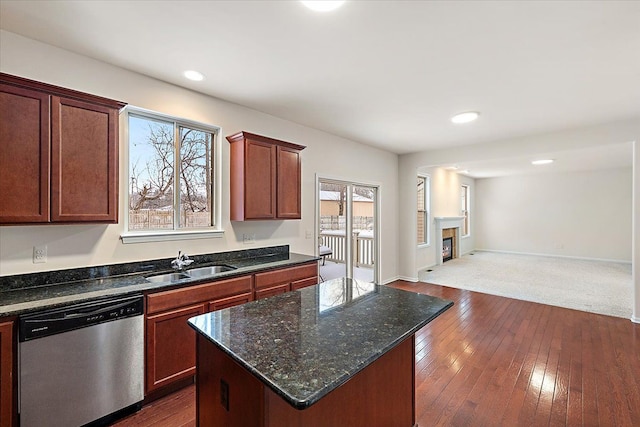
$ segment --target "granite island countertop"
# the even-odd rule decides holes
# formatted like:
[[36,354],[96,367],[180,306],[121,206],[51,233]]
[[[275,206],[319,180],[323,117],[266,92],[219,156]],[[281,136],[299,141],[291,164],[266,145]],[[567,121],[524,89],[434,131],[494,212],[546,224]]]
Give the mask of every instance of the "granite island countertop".
[[296,291],[191,318],[188,323],[199,333],[231,357],[294,407],[302,409],[310,406],[335,389],[452,306],[453,302],[430,296],[345,278],[325,282]]
[[318,257],[288,252],[288,245],[277,247],[235,251],[191,257],[197,261],[189,267],[194,268],[222,264],[232,266],[234,270],[218,273],[210,277],[187,278],[171,282],[151,283],[145,277],[170,271],[170,259],[77,269],[63,270],[23,275],[0,277],[0,317],[18,315],[40,310],[107,297],[131,295],[139,293],[187,286],[250,274],[260,271],[297,265],[317,260]]

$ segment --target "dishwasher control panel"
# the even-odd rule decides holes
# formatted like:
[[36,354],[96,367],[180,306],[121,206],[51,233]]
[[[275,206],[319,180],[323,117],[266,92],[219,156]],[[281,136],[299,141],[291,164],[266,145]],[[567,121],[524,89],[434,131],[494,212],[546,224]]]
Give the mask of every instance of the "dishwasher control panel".
[[81,328],[101,323],[143,314],[143,297],[140,295],[131,297],[105,299],[62,307],[25,315],[19,318],[19,338],[21,342],[39,338]]

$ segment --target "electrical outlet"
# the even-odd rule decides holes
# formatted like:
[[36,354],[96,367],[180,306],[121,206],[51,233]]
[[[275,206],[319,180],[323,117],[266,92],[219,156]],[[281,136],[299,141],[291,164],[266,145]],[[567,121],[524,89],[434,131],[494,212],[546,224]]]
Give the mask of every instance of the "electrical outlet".
[[313,235],[313,231],[309,229],[307,229],[305,233],[305,238],[308,239],[312,239]]
[[34,246],[33,249],[33,263],[46,263],[47,261],[47,248],[46,244],[41,246]]
[[253,234],[243,234],[243,243],[246,244],[254,244],[255,242],[256,237],[255,233],[251,233]]

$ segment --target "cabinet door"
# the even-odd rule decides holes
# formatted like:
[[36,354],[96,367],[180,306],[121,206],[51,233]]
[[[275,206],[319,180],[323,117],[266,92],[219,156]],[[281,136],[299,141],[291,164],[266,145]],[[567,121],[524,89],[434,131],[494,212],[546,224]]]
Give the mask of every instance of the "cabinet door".
[[146,318],[146,392],[148,393],[177,380],[189,377],[195,374],[196,356],[196,332],[188,326],[187,320],[192,317],[204,313],[204,305],[201,304],[164,312]]
[[14,358],[13,349],[14,338],[13,333],[13,322],[0,323],[0,427],[8,427],[12,426],[13,411],[14,403],[13,386],[14,382],[13,375]]
[[0,195],[0,224],[49,222],[49,200],[50,129],[49,96],[41,92],[0,84]]
[[117,145],[118,119],[117,110],[84,102],[53,96],[52,101],[52,132],[51,221],[74,222],[90,221],[95,222],[117,222],[118,172],[118,149]]
[[277,146],[277,218],[284,219],[301,219],[301,168],[300,151],[292,148]]
[[290,291],[290,283],[285,283],[275,286],[264,289],[260,289],[256,290],[256,294],[255,298],[256,300],[269,297],[288,292]]
[[214,311],[232,307],[246,303],[252,301],[252,294],[250,293],[246,293],[229,297],[217,299],[210,302],[209,301],[208,308],[209,311]]
[[276,215],[276,147],[270,144],[251,140],[247,140],[245,146],[245,192],[244,196],[245,212],[245,219],[273,219]]

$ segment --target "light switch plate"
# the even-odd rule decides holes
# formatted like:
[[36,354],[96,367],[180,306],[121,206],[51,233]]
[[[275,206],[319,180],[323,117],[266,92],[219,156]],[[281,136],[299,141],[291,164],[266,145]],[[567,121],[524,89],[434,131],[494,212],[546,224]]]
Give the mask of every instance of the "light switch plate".
[[255,233],[251,233],[253,234],[243,234],[243,243],[246,244],[254,244],[255,242],[256,237]]

